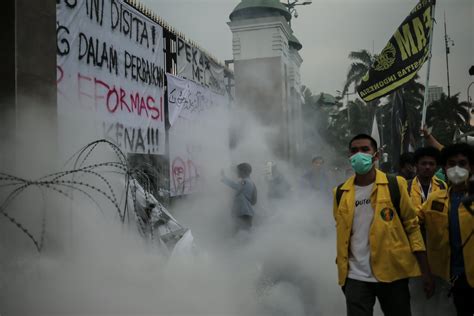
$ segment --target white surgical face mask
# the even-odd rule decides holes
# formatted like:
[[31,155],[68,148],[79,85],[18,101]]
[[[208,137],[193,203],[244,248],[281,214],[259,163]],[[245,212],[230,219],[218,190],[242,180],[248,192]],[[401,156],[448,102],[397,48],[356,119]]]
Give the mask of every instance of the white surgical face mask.
[[467,180],[469,176],[469,172],[467,169],[456,166],[446,169],[446,173],[449,181],[456,185],[466,181]]

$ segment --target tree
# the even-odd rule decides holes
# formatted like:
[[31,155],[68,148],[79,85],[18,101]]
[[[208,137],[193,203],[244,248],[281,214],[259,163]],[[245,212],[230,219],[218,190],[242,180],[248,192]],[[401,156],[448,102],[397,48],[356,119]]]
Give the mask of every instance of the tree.
[[301,86],[301,91],[304,101],[303,107],[311,106],[310,107],[314,106],[314,105],[316,101],[316,97],[308,87],[304,85]]
[[435,138],[442,144],[449,144],[453,142],[454,137],[457,132],[467,132],[470,127],[470,117],[469,108],[470,104],[467,102],[459,102],[459,93],[450,97],[446,96],[443,92],[440,99],[431,103],[427,110],[427,125],[432,128],[432,132]]
[[350,52],[349,57],[353,61],[349,69],[346,77],[346,81],[343,90],[342,95],[345,95],[348,91],[351,85],[354,85],[354,90],[359,85],[363,78],[369,70],[374,61],[376,56],[371,54],[370,52],[364,49],[365,50]]
[[[301,91],[304,99],[303,107],[303,129],[305,144],[303,156],[307,158],[317,153],[321,154],[340,158],[339,163],[346,162],[344,157],[347,151],[347,143],[351,136],[349,132],[347,108],[343,108],[341,103],[337,102],[335,97],[326,93],[322,93],[315,95],[308,88],[303,86]],[[306,160],[301,162],[307,163]],[[359,116],[355,112],[354,115]]]
[[347,150],[347,144],[353,135],[363,133],[370,134],[371,126],[369,115],[369,109],[367,105],[359,99],[348,103],[346,107],[333,107],[329,115],[328,126],[321,131],[330,144],[340,152],[345,154]]
[[353,135],[359,134],[361,133],[370,134],[372,125],[370,110],[369,106],[362,101],[358,99],[354,101],[349,102],[348,107],[349,114],[348,114],[350,134]]
[[[419,132],[421,125],[422,108],[423,106],[424,94],[425,86],[419,82],[418,83],[419,77],[417,74],[415,77],[401,88],[406,111],[409,128],[415,138],[416,142],[420,141]],[[389,103],[393,105],[394,99],[394,92],[389,97]],[[391,106],[385,110],[391,111]],[[384,113],[384,115],[390,115],[390,113]]]
[[301,86],[301,91],[304,101],[302,105],[302,112],[303,124],[302,128],[303,132],[303,137],[305,141],[305,145],[302,154],[302,163],[307,163],[308,157],[314,156],[315,153],[322,151],[321,147],[325,140],[324,136],[320,132],[322,128],[326,127],[328,118],[327,119],[327,114],[323,109],[318,102],[319,96],[313,94],[309,88],[305,86]]
[[[354,92],[361,82],[363,77],[365,76],[374,62],[377,56],[372,54],[368,50],[362,49],[364,50],[350,52],[348,57],[353,61],[350,67],[346,76],[346,81],[342,93],[342,97],[347,94],[350,87],[353,86],[354,88]],[[367,103],[368,107],[368,111],[367,116],[372,119],[375,114],[377,106],[381,103],[378,99]]]

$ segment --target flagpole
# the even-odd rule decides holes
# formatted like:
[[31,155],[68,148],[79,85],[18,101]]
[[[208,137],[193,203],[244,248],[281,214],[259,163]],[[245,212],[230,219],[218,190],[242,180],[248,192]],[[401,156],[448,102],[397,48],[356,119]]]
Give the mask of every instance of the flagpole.
[[426,79],[425,84],[424,98],[423,105],[422,114],[421,129],[422,127],[423,129],[426,124],[426,116],[428,104],[427,103],[429,88],[429,82],[431,66],[432,51],[433,37],[434,34],[435,14],[436,1],[433,1],[432,12],[431,20],[432,22],[430,38],[429,43],[429,55],[427,67]]

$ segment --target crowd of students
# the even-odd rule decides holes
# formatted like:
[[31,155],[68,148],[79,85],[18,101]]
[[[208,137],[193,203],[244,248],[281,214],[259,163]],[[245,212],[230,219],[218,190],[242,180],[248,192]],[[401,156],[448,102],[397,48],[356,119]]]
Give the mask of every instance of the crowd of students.
[[463,143],[452,144],[444,147],[425,131],[426,142],[432,146],[417,149],[410,157],[402,157],[399,176],[386,174],[374,167],[379,155],[376,141],[369,135],[361,134],[354,137],[349,144],[350,161],[355,174],[334,190],[334,205],[333,210],[337,234],[337,262],[339,281],[346,299],[347,315],[372,315],[374,305],[377,298],[385,315],[412,315],[412,306],[421,302],[411,302],[409,280],[421,276],[421,283],[427,299],[449,287],[447,292],[459,316],[472,316],[474,312],[474,216],[473,208],[474,186],[470,181],[474,167],[474,150],[470,145]]
[[[442,301],[453,305],[458,316],[474,316],[474,148],[465,143],[450,144],[444,147],[425,131],[426,142],[431,146],[419,148],[413,153],[402,155],[398,175],[387,174],[376,168],[379,157],[378,143],[370,136],[365,134],[356,135],[349,143],[349,158],[354,174],[333,190],[334,202],[333,213],[336,223],[337,245],[337,266],[339,282],[346,299],[347,315],[352,316],[373,315],[374,303],[378,300],[384,315],[411,316],[413,306],[423,315],[448,315],[445,311],[436,306]],[[247,162],[237,166],[238,181],[231,181],[222,172],[222,181],[236,191],[232,212],[236,225],[236,231],[251,229],[254,213],[253,206],[257,200],[256,187],[250,179],[251,167]],[[325,160],[317,155],[312,162],[312,168],[301,177],[306,187],[324,193],[329,180],[321,167]],[[279,197],[289,191],[289,186],[272,163],[267,166],[269,184],[275,182],[273,194]],[[424,290],[427,300],[415,294]],[[435,294],[438,299],[429,299]],[[428,309],[422,305],[432,306]]]

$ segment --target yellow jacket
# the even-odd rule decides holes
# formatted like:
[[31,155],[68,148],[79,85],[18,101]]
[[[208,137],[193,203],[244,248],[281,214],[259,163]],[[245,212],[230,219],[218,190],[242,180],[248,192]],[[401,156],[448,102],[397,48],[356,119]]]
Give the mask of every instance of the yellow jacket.
[[[411,184],[411,188],[409,188],[409,194],[417,212],[421,210],[423,203],[422,190],[417,176],[412,180]],[[447,188],[447,184],[443,181],[433,176],[431,182],[431,191],[428,195],[428,196],[432,193]]]
[[[390,282],[405,278],[419,276],[421,273],[413,252],[426,250],[424,244],[415,210],[408,195],[407,188],[407,183],[402,177],[397,177],[400,193],[400,210],[402,221],[398,218],[397,213],[391,200],[386,174],[376,169],[376,180],[371,196],[371,204],[375,212],[373,221],[370,230],[371,268],[376,279],[381,282]],[[348,261],[351,233],[355,207],[355,187],[354,182],[355,176],[351,176],[341,187],[343,193],[338,207],[336,199],[336,189],[334,189],[334,199],[333,214],[336,222],[337,240],[337,257],[336,261],[338,268],[339,284],[344,286],[348,273],[349,265]]]
[[[446,280],[450,279],[450,262],[451,250],[449,236],[449,223],[450,201],[449,195],[447,190],[441,190],[432,193],[418,214],[420,220],[424,225],[426,229],[426,243],[428,259],[432,273]],[[463,249],[466,276],[471,287],[474,287],[474,236],[471,235],[474,229],[474,217],[461,203],[458,210],[462,242],[466,243]]]

